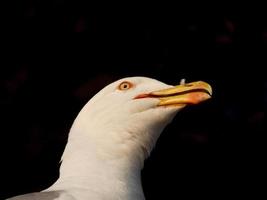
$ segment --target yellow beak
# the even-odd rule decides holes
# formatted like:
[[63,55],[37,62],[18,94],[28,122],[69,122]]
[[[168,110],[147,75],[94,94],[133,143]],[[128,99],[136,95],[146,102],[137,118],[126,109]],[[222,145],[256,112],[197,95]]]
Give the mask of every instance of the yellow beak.
[[210,85],[208,83],[201,81],[196,81],[198,82],[194,82],[178,85],[170,88],[157,91],[154,91],[148,94],[149,98],[150,97],[158,98],[160,101],[158,105],[159,106],[184,106],[188,104],[197,104],[211,98],[212,93],[212,89]]

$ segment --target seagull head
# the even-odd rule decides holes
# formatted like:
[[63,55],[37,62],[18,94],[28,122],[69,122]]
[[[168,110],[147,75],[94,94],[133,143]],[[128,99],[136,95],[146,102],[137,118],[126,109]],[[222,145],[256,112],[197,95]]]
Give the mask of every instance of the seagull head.
[[192,104],[197,104],[210,98],[212,90],[209,84],[201,81],[189,83],[182,83],[176,86],[169,85],[154,79],[143,77],[130,77],[121,79],[110,84],[97,93],[84,107],[79,114],[74,123],[68,140],[74,140],[81,137],[83,141],[88,141],[88,145],[94,146],[98,153],[106,158],[129,156],[143,160],[148,156],[161,133],[168,123],[170,123],[177,112],[186,106]]

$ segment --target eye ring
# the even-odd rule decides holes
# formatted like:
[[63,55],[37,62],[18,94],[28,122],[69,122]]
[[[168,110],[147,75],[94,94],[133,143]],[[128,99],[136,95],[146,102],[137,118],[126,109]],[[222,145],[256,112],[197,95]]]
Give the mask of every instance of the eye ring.
[[127,81],[125,81],[121,83],[118,87],[118,89],[124,91],[122,90],[127,90],[133,87],[133,84]]

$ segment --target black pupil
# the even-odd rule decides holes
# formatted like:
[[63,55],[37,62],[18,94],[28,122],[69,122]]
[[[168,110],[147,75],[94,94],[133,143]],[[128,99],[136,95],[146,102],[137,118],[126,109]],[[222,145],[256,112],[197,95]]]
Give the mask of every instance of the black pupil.
[[123,87],[125,90],[127,88],[127,84],[124,84]]

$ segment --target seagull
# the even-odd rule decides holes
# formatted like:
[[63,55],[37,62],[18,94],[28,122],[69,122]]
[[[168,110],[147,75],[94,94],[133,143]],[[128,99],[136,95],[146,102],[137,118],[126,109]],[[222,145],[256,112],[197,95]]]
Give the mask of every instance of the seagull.
[[212,88],[208,83],[201,81],[186,83],[184,79],[176,86],[169,85],[152,78],[144,77],[127,77],[114,82],[106,86],[92,98],[88,102],[82,109],[74,121],[70,130],[67,143],[61,159],[60,174],[58,180],[50,187],[40,192],[31,193],[9,198],[9,200],[110,200],[145,200],[141,180],[141,171],[144,164],[144,160],[148,157],[161,133],[165,127],[169,124],[177,113],[186,106],[200,103],[211,98],[212,92]]

